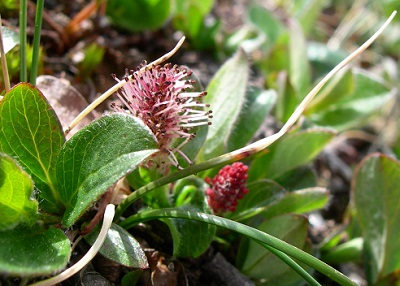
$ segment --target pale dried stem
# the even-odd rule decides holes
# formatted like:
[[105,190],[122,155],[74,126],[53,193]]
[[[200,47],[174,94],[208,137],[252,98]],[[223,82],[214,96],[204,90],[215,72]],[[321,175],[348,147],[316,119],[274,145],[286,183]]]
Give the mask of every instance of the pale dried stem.
[[347,57],[341,62],[324,77],[307,95],[295,110],[287,121],[281,129],[276,133],[270,136],[260,140],[250,145],[225,155],[234,156],[239,155],[245,153],[249,153],[253,154],[263,150],[269,146],[285,134],[296,122],[300,118],[304,111],[311,101],[315,96],[328,81],[340,70],[347,65],[357,57],[369,47],[377,38],[390,23],[396,14],[397,13],[395,10],[387,20],[376,33],[372,36],[361,46]]
[[[85,117],[95,108],[110,96],[115,93],[127,83],[127,80],[122,80],[109,89],[89,105],[73,120],[64,132],[66,136],[79,122],[81,120]],[[173,56],[179,49],[182,45],[186,37],[182,37],[171,51],[154,61],[143,67],[134,74],[142,72],[156,65],[158,65],[164,62]],[[130,81],[132,78],[132,74],[128,78]]]
[[[4,45],[2,31],[2,23],[1,14],[0,17],[0,52],[1,62],[3,74],[5,90],[7,93],[10,89],[10,81],[8,71],[7,62],[4,50]],[[0,97],[0,101],[2,99],[1,95]]]
[[96,240],[92,246],[89,250],[79,261],[69,268],[62,272],[60,274],[49,279],[43,280],[36,283],[29,285],[32,286],[49,286],[54,285],[63,281],[67,279],[78,272],[88,264],[94,257],[98,252],[103,244],[109,229],[110,229],[114,217],[115,211],[115,207],[112,203],[106,206],[106,210],[104,214],[104,218],[102,227],[98,236]]

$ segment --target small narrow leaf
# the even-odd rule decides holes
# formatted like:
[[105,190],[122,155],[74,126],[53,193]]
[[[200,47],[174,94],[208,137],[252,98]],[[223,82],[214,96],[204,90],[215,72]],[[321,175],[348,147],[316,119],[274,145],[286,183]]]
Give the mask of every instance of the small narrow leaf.
[[400,218],[398,199],[400,196],[400,162],[383,155],[374,154],[368,157],[358,166],[354,179],[352,188],[354,193],[354,200],[356,211],[356,215],[363,233],[364,243],[364,249],[367,255],[367,275],[369,283],[373,284],[379,280],[400,269],[400,261],[398,258],[398,251],[400,248],[400,229],[398,225]]
[[221,67],[210,83],[207,89],[208,94],[205,98],[205,102],[210,104],[213,114],[212,124],[209,128],[206,140],[199,155],[202,160],[208,159],[222,154],[226,152],[229,137],[234,127],[234,124],[240,113],[244,103],[249,72],[248,64],[246,54],[241,49]]
[[[173,240],[173,255],[183,257],[197,257],[203,253],[209,246],[213,240],[216,229],[213,225],[201,222],[190,220],[170,218],[162,219],[168,226],[171,232]],[[210,211],[205,199],[205,189],[207,186],[204,181],[196,177],[192,176],[178,181],[174,189],[175,198],[177,203],[181,202],[185,204],[178,207],[178,209],[185,210],[194,210],[209,213]],[[190,194],[186,193],[189,187]],[[182,197],[186,195],[186,200]]]
[[297,94],[298,103],[300,102],[307,94],[311,79],[311,74],[307,56],[306,40],[301,27],[295,20],[291,20],[289,26],[289,31],[290,35],[289,40],[289,45],[290,67],[289,73],[290,81],[293,87]]
[[[168,226],[171,232],[173,239],[173,255],[181,257],[197,257],[205,252],[210,245],[215,236],[216,226],[202,222],[183,219],[173,219],[168,218],[163,220]],[[179,208],[179,209],[184,210],[199,211],[199,209],[187,205]]]
[[232,151],[240,148],[245,146],[253,137],[262,124],[274,105],[276,101],[277,95],[275,91],[271,90],[265,90],[255,89],[247,94],[245,106],[243,108],[228,140],[228,151]]
[[38,89],[27,83],[20,83],[13,88],[8,92],[0,103],[0,152],[3,152],[15,158],[24,170],[31,175],[36,187],[40,190],[39,196],[45,201],[41,201],[41,207],[47,211],[56,213],[60,212],[61,205],[59,196],[55,186],[55,170],[56,158],[65,140],[60,123],[54,111],[47,101]]
[[59,184],[59,192],[66,209],[63,218],[63,224],[68,227],[72,225],[91,204],[119,179],[130,172],[140,163],[148,157],[158,151],[156,139],[149,128],[138,119],[126,114],[117,113],[110,115],[104,116],[88,125],[73,136],[63,147],[57,163],[57,176]]
[[275,182],[270,180],[261,180],[255,182],[249,183],[247,186],[249,193],[244,196],[241,200],[238,200],[238,204],[235,212],[232,214],[231,219],[235,220],[241,220],[246,219],[262,212],[266,209],[277,200],[281,199],[285,194],[285,189],[279,185]]
[[16,163],[12,158],[4,154],[0,153],[0,218],[1,216],[0,225],[0,231],[13,228],[21,222],[29,223],[33,223],[38,209],[38,204],[36,200],[31,199],[33,188],[33,183],[28,174],[25,173]]
[[70,242],[61,229],[57,229],[51,228],[42,233],[34,233],[28,229],[21,229],[3,232],[0,233],[0,273],[8,275],[24,277],[33,277],[45,275],[49,275],[53,273],[61,270],[67,265],[70,255]]
[[329,192],[323,188],[316,187],[307,189],[290,192],[288,192],[278,200],[276,201],[267,208],[265,210],[262,214],[265,218],[269,218],[283,214],[292,213],[300,214],[309,212],[317,210],[322,208],[328,203],[329,199]]
[[[146,256],[140,245],[133,236],[124,229],[116,224],[113,224],[108,232],[105,240],[99,252],[104,256],[120,264],[124,265],[128,267],[141,268],[143,269],[148,267],[148,264]],[[98,225],[91,233],[85,236],[85,240],[92,245],[95,241],[100,231],[100,225]]]

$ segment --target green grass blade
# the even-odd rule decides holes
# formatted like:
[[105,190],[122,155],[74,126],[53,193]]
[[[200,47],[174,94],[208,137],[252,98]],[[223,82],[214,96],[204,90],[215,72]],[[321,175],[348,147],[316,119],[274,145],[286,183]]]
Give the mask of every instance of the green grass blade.
[[121,226],[125,228],[129,228],[138,223],[149,220],[168,217],[177,218],[191,219],[208,223],[234,231],[244,235],[258,242],[263,246],[267,245],[295,259],[308,265],[343,286],[353,286],[357,284],[341,273],[330,266],[309,254],[275,237],[246,225],[213,215],[189,211],[178,210],[174,209],[170,210],[164,209],[156,210],[145,211],[129,217],[120,223]]
[[19,27],[20,33],[20,81],[22,82],[26,82],[27,80],[27,72],[26,53],[27,37],[26,33],[27,19],[27,0],[21,0],[20,3]]
[[37,0],[36,8],[35,23],[35,28],[34,32],[33,45],[32,62],[30,78],[30,82],[32,85],[36,85],[36,81],[38,66],[40,50],[40,41],[41,35],[42,21],[42,17],[44,5],[44,0]]

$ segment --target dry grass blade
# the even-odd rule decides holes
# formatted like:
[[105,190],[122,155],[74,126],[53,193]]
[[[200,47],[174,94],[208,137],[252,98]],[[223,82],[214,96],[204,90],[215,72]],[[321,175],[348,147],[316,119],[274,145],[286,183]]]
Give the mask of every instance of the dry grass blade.
[[[116,84],[104,93],[94,101],[87,107],[73,120],[65,131],[64,130],[65,135],[69,133],[71,129],[75,127],[80,120],[81,120],[95,108],[110,96],[116,92],[126,84],[126,80],[122,80]],[[137,73],[144,71],[167,60],[175,54],[182,45],[186,37],[182,37],[178,42],[174,48],[169,52],[158,59],[141,68]],[[132,75],[128,77],[128,80],[132,79]]]

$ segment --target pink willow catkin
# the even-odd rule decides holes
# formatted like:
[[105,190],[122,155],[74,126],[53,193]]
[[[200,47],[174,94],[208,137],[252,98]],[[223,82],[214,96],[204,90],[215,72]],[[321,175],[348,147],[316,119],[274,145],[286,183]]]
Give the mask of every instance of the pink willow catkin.
[[[166,64],[163,66],[157,65],[149,68],[144,71],[133,71],[127,72],[124,78],[127,82],[117,95],[129,113],[141,119],[151,130],[157,139],[160,151],[154,155],[147,163],[148,167],[154,165],[165,173],[169,171],[169,165],[173,165],[179,167],[179,163],[175,154],[178,153],[191,165],[190,159],[179,149],[189,141],[195,137],[195,133],[192,133],[192,128],[203,125],[210,125],[209,119],[212,118],[211,111],[205,111],[204,108],[209,108],[208,104],[201,103],[198,99],[206,95],[206,92],[187,92],[187,90],[192,89],[195,81],[187,79],[192,73],[186,69],[176,65]],[[125,111],[124,107],[113,104],[112,107],[115,111]],[[176,144],[177,138],[183,138],[182,142]],[[132,75],[132,80],[128,79],[128,75]],[[114,74],[114,78],[119,81]]]
[[208,203],[214,213],[218,214],[230,211],[235,211],[239,199],[243,198],[244,195],[248,193],[248,189],[245,186],[248,176],[247,172],[249,167],[240,162],[236,162],[231,165],[228,165],[222,168],[216,176],[213,179],[207,178],[204,180],[212,186],[206,190],[206,194],[208,197]]

